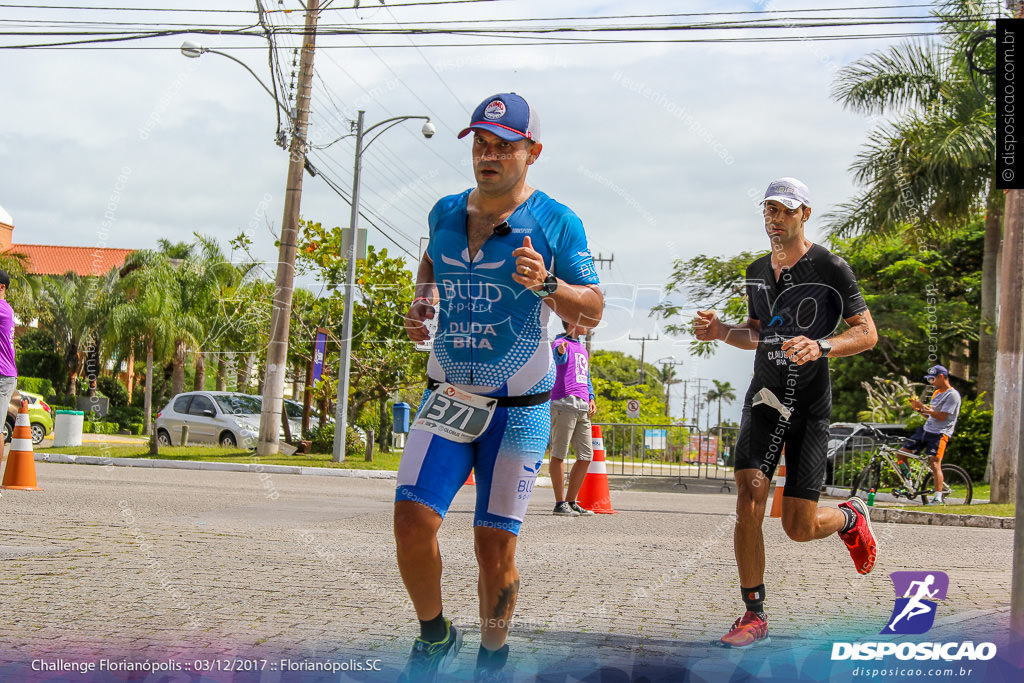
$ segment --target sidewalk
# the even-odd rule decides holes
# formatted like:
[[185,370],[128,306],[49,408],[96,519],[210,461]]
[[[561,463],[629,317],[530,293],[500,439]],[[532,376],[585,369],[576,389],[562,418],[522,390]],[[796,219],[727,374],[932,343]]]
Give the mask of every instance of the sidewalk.
[[[392,480],[106,466],[87,467],[39,462],[36,468],[41,492],[5,491],[0,503],[0,590],[8,623],[0,632],[0,680],[17,680],[33,658],[94,663],[106,658],[184,663],[238,657],[309,662],[379,659],[380,671],[321,679],[306,671],[212,677],[207,680],[394,680],[418,629],[395,565],[391,523]],[[713,681],[745,672],[763,678],[765,663],[807,662],[844,672],[852,663],[827,661],[829,640],[876,636],[893,609],[892,570],[942,569],[950,575],[950,596],[941,606],[943,616],[972,615],[970,638],[1007,642],[1003,615],[1009,600],[1012,531],[875,523],[882,550],[877,570],[866,578],[856,574],[844,545],[836,537],[802,545],[786,540],[777,520],[766,520],[768,607],[773,644],[770,655],[721,650],[713,644],[741,612],[731,543],[733,498],[731,494],[650,492],[632,489],[612,493],[617,514],[582,518],[552,517],[549,489],[534,492],[516,555],[522,581],[510,643],[517,680],[582,678],[602,667],[669,680],[687,670]],[[468,679],[479,641],[471,526],[475,487],[462,488],[439,534],[444,562],[445,614],[466,631],[466,648],[453,681]]]

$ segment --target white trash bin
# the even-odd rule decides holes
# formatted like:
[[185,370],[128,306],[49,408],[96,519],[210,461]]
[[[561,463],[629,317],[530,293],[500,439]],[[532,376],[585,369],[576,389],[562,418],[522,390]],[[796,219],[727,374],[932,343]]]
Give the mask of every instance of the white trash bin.
[[54,425],[54,447],[62,447],[81,446],[84,420],[84,411],[56,410]]

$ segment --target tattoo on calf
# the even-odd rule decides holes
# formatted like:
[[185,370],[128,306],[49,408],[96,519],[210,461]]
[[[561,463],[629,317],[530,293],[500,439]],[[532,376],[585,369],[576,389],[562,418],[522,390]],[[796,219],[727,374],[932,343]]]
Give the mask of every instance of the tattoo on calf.
[[514,607],[519,587],[519,580],[517,579],[500,591],[494,613],[494,618],[509,618]]

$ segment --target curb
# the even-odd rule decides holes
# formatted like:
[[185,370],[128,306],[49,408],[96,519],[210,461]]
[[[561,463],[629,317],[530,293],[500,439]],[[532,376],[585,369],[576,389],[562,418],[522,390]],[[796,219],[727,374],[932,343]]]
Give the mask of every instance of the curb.
[[96,465],[107,466],[178,469],[301,475],[314,476],[329,476],[372,479],[397,479],[397,472],[388,470],[366,470],[277,465],[263,465],[256,463],[220,463],[199,461],[160,460],[140,458],[104,458],[96,456],[80,456],[55,453],[36,453],[34,457],[35,461],[59,464]]
[[[1004,529],[1015,529],[1015,517],[1000,517],[984,515],[954,514],[918,511],[907,511],[897,508],[871,507],[871,520],[883,523],[899,523],[928,525]],[[849,498],[850,489],[830,486],[825,489],[825,495],[844,499]],[[876,502],[896,502],[897,499],[889,494],[879,493],[876,497]]]
[[872,522],[917,524],[941,526],[968,527],[1002,529],[1015,529],[1015,518],[964,514],[949,514],[919,511],[905,511],[900,509],[872,507],[870,514]]

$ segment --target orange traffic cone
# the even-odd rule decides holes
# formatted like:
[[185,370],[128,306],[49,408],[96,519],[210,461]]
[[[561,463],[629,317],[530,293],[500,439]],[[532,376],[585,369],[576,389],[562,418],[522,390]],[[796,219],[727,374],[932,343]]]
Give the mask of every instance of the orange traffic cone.
[[475,479],[474,481],[473,471],[471,470],[467,479],[464,485],[475,485]]
[[782,502],[784,488],[786,481],[786,468],[785,464],[779,465],[776,477],[776,486],[773,494],[772,505],[770,513],[770,517],[775,518],[781,518]]
[[7,489],[32,490],[42,490],[37,484],[34,463],[34,455],[28,411],[28,401],[22,400],[12,436],[10,449],[1,487]]
[[617,514],[617,510],[612,509],[606,465],[605,453],[601,428],[599,425],[592,425],[593,459],[589,466],[582,486],[577,497],[577,501],[579,505],[596,513],[609,514]]

